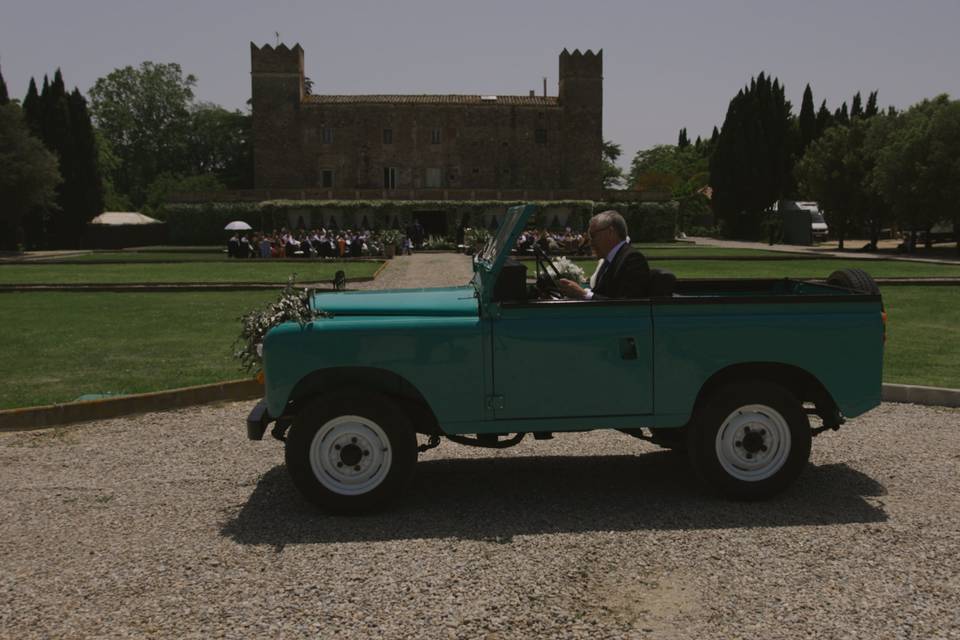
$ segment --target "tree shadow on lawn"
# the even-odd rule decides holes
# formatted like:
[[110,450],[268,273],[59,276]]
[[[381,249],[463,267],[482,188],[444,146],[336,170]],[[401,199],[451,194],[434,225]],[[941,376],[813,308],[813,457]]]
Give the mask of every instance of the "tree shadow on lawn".
[[288,544],[375,541],[433,538],[458,538],[508,542],[516,535],[599,531],[684,530],[886,522],[886,512],[862,498],[886,494],[882,484],[845,464],[809,465],[797,482],[780,496],[763,502],[734,502],[703,493],[683,457],[667,451],[634,456],[532,457],[430,460],[418,463],[413,483],[391,508],[377,514],[351,517],[327,515],[305,500],[294,487],[283,464],[262,475],[249,499],[223,527],[221,533],[241,544],[266,544],[281,548]]

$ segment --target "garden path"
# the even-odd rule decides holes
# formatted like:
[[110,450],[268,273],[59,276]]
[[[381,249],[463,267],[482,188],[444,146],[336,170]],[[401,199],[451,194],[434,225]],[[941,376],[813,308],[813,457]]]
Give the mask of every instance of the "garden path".
[[410,256],[398,256],[388,261],[387,266],[373,282],[359,282],[352,285],[348,280],[347,289],[363,290],[368,289],[392,289],[465,285],[473,276],[471,258],[463,254],[453,253],[416,253]]

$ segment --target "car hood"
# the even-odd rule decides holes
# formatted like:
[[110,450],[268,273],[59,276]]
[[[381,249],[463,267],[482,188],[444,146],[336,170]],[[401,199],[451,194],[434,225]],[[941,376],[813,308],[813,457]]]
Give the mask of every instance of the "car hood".
[[478,314],[478,303],[473,285],[457,287],[408,289],[380,291],[350,292],[314,294],[311,307],[339,316],[382,316],[386,315],[409,316],[469,316]]

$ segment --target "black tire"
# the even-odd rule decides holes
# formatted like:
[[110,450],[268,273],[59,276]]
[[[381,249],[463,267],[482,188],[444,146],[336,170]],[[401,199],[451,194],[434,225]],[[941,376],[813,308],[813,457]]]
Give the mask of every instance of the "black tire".
[[869,294],[880,294],[880,290],[877,284],[871,276],[865,270],[852,268],[834,271],[827,279],[827,284]]
[[364,513],[382,509],[407,485],[412,477],[417,457],[417,439],[407,417],[393,400],[379,393],[359,390],[347,390],[329,393],[307,404],[296,416],[285,443],[286,465],[295,485],[308,500],[328,511],[338,513]]
[[733,383],[717,389],[704,404],[688,431],[688,454],[692,466],[707,488],[736,499],[749,500],[768,498],[782,491],[797,478],[808,462],[812,435],[808,419],[800,401],[786,389],[773,383],[758,380]]

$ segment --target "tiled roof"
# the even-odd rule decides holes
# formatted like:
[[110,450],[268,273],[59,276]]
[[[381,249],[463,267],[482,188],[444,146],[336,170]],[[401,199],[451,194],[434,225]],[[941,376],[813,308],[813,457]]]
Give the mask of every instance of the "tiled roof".
[[559,104],[557,97],[500,95],[495,97],[478,95],[310,95],[305,97],[305,103],[322,105],[327,104],[429,104],[478,105],[482,104],[499,105],[534,106],[555,106]]

